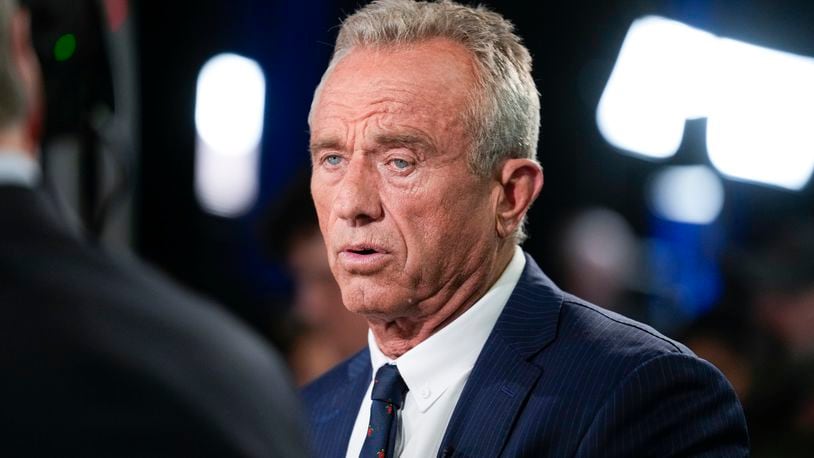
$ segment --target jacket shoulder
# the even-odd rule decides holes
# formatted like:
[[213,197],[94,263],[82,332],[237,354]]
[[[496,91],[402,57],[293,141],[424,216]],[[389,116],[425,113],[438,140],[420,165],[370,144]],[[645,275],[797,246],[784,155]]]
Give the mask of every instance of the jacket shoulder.
[[652,360],[661,360],[681,365],[703,363],[687,347],[667,337],[648,326],[592,304],[568,294],[564,294],[557,325],[556,336],[549,345],[533,356],[531,363],[546,370],[548,380],[562,380],[566,387],[558,391],[558,395],[582,406],[588,410],[594,410],[624,380],[641,366]]
[[300,392],[302,400],[308,409],[313,405],[317,404],[324,396],[336,393],[337,388],[346,386],[350,380],[361,374],[366,368],[370,370],[370,358],[368,349],[364,348],[354,355],[342,362],[302,388]]
[[[517,437],[535,437],[534,442],[520,441],[510,444],[508,451],[547,448],[553,455],[586,456],[637,456],[646,451],[654,456],[687,456],[693,450],[715,451],[709,456],[741,456],[748,442],[742,409],[730,385],[721,372],[680,343],[660,333],[651,327],[564,293],[558,318],[556,338],[532,358],[532,363],[545,373],[533,390],[518,428],[525,432]],[[544,417],[558,419],[557,423],[547,422]]]
[[[8,281],[0,295],[0,306],[10,311],[10,318],[2,323],[2,344],[9,350],[0,355],[7,367],[29,367],[30,376],[7,382],[21,393],[19,405],[29,404],[24,411],[36,411],[32,405],[49,406],[52,422],[64,431],[71,424],[63,418],[80,417],[87,430],[110,428],[109,414],[124,415],[112,409],[91,409],[90,403],[127,405],[127,421],[144,433],[182,428],[189,437],[202,431],[208,445],[220,440],[231,450],[241,449],[244,454],[302,450],[299,407],[281,357],[266,347],[261,338],[221,308],[169,282],[163,274],[134,259],[111,255],[62,230],[43,216],[29,210],[31,223],[43,223],[28,231],[23,224],[5,228],[9,237],[0,241],[0,276]],[[83,402],[82,416],[77,417],[75,404]],[[200,427],[188,423],[190,418],[200,420]],[[73,391],[93,394],[66,396]],[[291,448],[277,446],[290,443]]]
[[586,345],[593,346],[598,353],[610,357],[639,357],[645,360],[664,354],[679,354],[694,357],[694,353],[684,345],[664,335],[650,326],[590,303],[565,292],[561,314],[558,338],[567,340],[578,338]]

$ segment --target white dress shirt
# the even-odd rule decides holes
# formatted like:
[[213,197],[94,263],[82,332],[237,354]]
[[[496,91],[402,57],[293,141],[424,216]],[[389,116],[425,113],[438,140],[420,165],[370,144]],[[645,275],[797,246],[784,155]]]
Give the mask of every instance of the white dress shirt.
[[28,187],[34,187],[39,180],[40,173],[38,164],[34,159],[24,153],[11,150],[0,149],[0,185],[16,185]]
[[[433,335],[395,360],[391,360],[380,351],[372,332],[367,333],[373,374],[384,364],[396,364],[409,390],[406,396],[404,406],[399,415],[399,428],[396,446],[396,455],[405,458],[423,458],[436,456],[452,414],[466,382],[485,343],[518,281],[525,266],[525,257],[520,247],[515,247],[515,252],[510,262],[496,283],[465,313]],[[358,458],[365,438],[370,416],[372,379],[368,388],[356,419],[347,450],[347,457]]]

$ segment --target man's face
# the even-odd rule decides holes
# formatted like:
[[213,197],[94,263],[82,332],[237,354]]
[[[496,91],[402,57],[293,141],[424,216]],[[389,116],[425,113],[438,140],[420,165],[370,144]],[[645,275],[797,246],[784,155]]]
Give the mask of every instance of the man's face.
[[495,223],[497,181],[474,176],[467,164],[472,142],[464,124],[464,112],[470,105],[468,94],[474,87],[474,70],[471,56],[461,45],[438,39],[398,48],[352,50],[333,70],[317,99],[311,118],[311,143],[313,166],[311,187],[332,270],[342,290],[343,301],[350,310],[374,318],[389,320],[404,317],[418,319],[432,314],[455,294],[461,285],[493,263],[497,242]]

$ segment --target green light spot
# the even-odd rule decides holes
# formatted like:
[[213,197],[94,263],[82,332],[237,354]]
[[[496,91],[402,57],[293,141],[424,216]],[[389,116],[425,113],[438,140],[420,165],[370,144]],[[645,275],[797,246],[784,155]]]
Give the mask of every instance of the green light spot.
[[57,61],[65,61],[69,59],[74,55],[76,48],[76,37],[72,34],[68,33],[61,36],[56,42],[54,49],[54,56]]

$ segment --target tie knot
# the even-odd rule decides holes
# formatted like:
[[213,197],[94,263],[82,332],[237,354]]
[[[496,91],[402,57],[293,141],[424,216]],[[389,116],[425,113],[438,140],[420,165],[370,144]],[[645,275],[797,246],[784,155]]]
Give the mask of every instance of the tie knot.
[[377,371],[374,381],[371,398],[377,401],[381,401],[391,403],[399,410],[403,405],[405,396],[408,388],[395,365],[386,364]]

